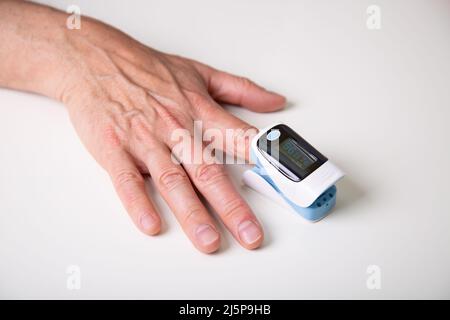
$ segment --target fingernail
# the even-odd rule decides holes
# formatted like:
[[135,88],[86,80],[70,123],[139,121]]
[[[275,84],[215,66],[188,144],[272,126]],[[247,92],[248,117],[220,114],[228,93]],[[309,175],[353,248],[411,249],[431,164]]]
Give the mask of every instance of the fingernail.
[[249,245],[250,245],[256,242],[262,237],[262,233],[260,229],[254,222],[250,220],[247,220],[239,224],[238,229],[239,235],[242,241]]
[[219,239],[219,234],[209,225],[204,224],[199,226],[198,226],[195,233],[197,238],[201,245],[206,246],[207,246],[213,243]]
[[145,231],[152,231],[156,226],[157,221],[156,220],[153,216],[149,214],[144,214],[140,219],[140,223],[142,227]]

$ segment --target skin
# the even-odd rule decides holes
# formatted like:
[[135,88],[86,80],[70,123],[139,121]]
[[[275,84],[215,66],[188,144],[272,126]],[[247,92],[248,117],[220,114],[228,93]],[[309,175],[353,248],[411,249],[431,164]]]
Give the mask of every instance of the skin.
[[[187,129],[192,134],[194,120],[203,120],[203,129],[248,129],[252,126],[230,114],[220,106],[220,102],[238,105],[257,112],[269,112],[281,109],[285,104],[285,97],[269,91],[245,78],[229,74],[195,61],[155,50],[142,44],[116,29],[94,19],[83,17],[81,30],[69,30],[66,26],[67,14],[48,7],[20,1],[0,1],[0,86],[13,89],[33,92],[59,100],[66,106],[75,129],[83,143],[95,159],[107,172],[128,214],[139,230],[148,235],[157,235],[161,229],[161,219],[145,188],[144,176],[149,174],[158,190],[173,212],[187,236],[200,251],[207,253],[215,252],[220,247],[220,234],[213,218],[197,195],[196,190],[208,201],[228,230],[243,247],[255,250],[263,241],[263,229],[249,206],[236,190],[227,176],[222,165],[207,163],[173,163],[170,150],[175,146],[170,134],[177,129]],[[249,152],[227,147],[225,151],[241,156]]]

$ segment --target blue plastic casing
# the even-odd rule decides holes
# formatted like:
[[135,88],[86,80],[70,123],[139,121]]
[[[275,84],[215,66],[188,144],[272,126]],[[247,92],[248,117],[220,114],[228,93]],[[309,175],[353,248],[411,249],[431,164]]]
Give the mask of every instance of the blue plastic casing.
[[266,171],[252,151],[252,156],[254,161],[256,165],[252,170],[253,171],[264,179],[286,202],[293,210],[307,220],[313,222],[320,220],[325,217],[336,204],[336,197],[337,189],[334,185],[329,188],[324,192],[308,207],[302,207],[296,204],[286,197],[276,185],[267,173]]

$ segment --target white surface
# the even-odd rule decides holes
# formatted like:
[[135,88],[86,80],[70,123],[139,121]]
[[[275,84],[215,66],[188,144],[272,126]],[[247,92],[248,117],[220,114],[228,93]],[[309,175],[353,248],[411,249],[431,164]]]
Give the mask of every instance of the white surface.
[[[162,236],[151,238],[137,232],[120,204],[106,175],[84,150],[71,127],[63,106],[44,98],[0,89],[0,298],[190,298],[450,298],[450,203],[449,199],[450,131],[450,3],[446,1],[287,1],[280,5],[278,1],[129,1],[56,1],[47,1],[63,9],[69,4],[79,4],[83,12],[111,23],[151,46],[197,59],[232,72],[243,74],[287,95],[291,103],[285,111],[268,115],[256,114],[234,107],[232,112],[261,127],[277,121],[288,123],[339,165],[348,175],[338,185],[338,203],[335,212],[317,224],[306,224],[271,201],[244,187],[242,192],[264,224],[267,238],[263,248],[252,253],[241,248],[227,235],[222,251],[214,255],[203,255],[193,248],[163,203],[159,201],[166,225]],[[377,3],[382,11],[382,30],[368,30],[366,26],[366,7]],[[66,289],[66,267],[77,264],[81,269],[81,290]],[[369,290],[366,285],[368,265],[378,265],[381,269],[381,290]],[[236,182],[245,168],[229,167]]]

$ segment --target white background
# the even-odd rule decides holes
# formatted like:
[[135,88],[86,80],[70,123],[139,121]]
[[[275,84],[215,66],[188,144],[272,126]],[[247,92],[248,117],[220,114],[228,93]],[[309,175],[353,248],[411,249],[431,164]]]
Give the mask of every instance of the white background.
[[[85,151],[74,132],[63,106],[46,98],[0,89],[0,298],[186,298],[262,298],[266,299],[319,298],[450,298],[450,145],[449,141],[450,99],[450,2],[442,1],[200,1],[56,1],[45,1],[64,9],[70,4],[80,5],[82,13],[94,16],[118,27],[150,46],[196,59],[228,71],[244,75],[286,95],[290,102],[287,110],[272,114],[255,114],[239,108],[230,108],[231,112],[260,127],[279,121],[289,124],[348,173],[338,185],[338,205],[331,215],[319,223],[310,225],[247,188],[239,187],[265,226],[266,240],[262,249],[252,252],[242,249],[227,234],[221,251],[213,255],[204,255],[194,249],[163,202],[157,197],[165,222],[163,235],[153,238],[144,236],[135,229],[116,196],[107,176]],[[66,267],[77,264],[81,269],[81,290],[67,290]],[[381,7],[381,30],[368,30],[366,9],[372,3]],[[369,290],[366,285],[368,265],[378,265],[381,269],[381,290]],[[229,170],[238,186],[244,167],[230,166]]]

